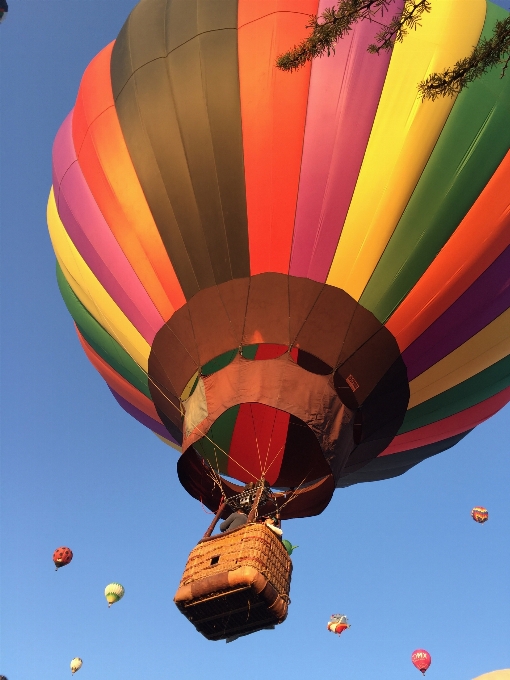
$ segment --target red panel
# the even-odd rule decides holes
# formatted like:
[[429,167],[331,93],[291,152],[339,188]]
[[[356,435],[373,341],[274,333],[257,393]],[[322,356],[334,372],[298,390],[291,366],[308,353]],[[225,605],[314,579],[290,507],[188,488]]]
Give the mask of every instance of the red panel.
[[245,403],[240,406],[230,446],[230,456],[227,475],[246,482],[260,479],[263,474],[270,484],[274,484],[279,474],[285,447],[290,416],[288,413],[259,403]]
[[276,58],[304,39],[310,31],[306,28],[310,14],[316,14],[319,0],[238,0],[238,42],[240,86],[251,275],[267,271],[288,274],[298,188],[310,75],[310,64],[294,73],[285,73],[275,67]]
[[447,418],[398,436],[392,442],[389,446],[380,456],[388,455],[408,450],[443,440],[471,429],[491,417],[510,401],[510,386],[504,390],[490,398],[472,407]]
[[[263,343],[258,346],[258,348],[255,356],[255,360],[264,360],[277,358],[283,355],[288,351],[288,347],[284,345],[268,343]],[[298,348],[293,348],[290,353],[291,356],[294,361],[297,362],[298,354]]]
[[163,424],[158,415],[152,401],[132,385],[123,377],[119,374],[101,357],[96,352],[87,342],[76,328],[79,340],[88,358],[92,364],[111,388],[134,406],[157,422]]

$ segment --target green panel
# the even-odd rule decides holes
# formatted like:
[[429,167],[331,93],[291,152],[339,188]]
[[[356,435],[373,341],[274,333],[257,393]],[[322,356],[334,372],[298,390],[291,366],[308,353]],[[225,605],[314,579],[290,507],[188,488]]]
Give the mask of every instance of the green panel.
[[222,354],[208,362],[201,368],[201,374],[205,376],[210,375],[220,370],[230,364],[234,359],[238,352],[237,348],[229,351]]
[[242,355],[245,359],[254,360],[259,346],[259,344],[255,344],[253,345],[243,346],[242,349]]
[[207,460],[216,471],[223,474],[228,474],[228,456],[218,448],[216,448],[212,442],[216,443],[222,450],[228,453],[236,421],[240,406],[236,405],[225,412],[214,422],[207,434],[208,439],[204,437],[193,445],[196,451]]
[[[510,76],[500,78],[502,65],[498,65],[481,78],[471,84],[459,95],[428,162],[392,237],[360,299],[360,303],[384,323],[403,300],[430,265],[471,207],[495,171],[510,147]],[[508,18],[507,11],[488,2],[486,19],[482,35],[486,38],[490,37],[496,20]]]
[[58,286],[67,308],[84,338],[99,356],[105,360],[109,365],[137,389],[152,400],[148,386],[147,375],[121,346],[114,340],[84,307],[69,285],[57,261],[56,269]]
[[510,386],[510,356],[508,356],[467,380],[409,410],[406,415],[403,424],[398,433],[402,434],[433,423],[458,413],[486,400]]

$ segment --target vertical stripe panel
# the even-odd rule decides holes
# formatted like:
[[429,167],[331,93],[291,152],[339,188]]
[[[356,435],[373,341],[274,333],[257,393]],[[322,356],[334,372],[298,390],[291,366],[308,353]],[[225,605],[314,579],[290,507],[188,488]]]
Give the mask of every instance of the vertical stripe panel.
[[55,194],[58,212],[68,234],[77,249],[98,280],[119,307],[148,342],[152,341],[156,333],[163,324],[163,319],[150,299],[104,219],[86,183],[76,158],[72,136],[72,114],[70,114],[60,128],[54,143],[54,178]]
[[298,3],[288,0],[239,0],[238,23],[239,69],[246,189],[251,275],[266,272],[288,273],[296,207],[310,74],[310,64],[293,73],[285,73],[275,67],[276,58],[307,36],[308,15],[317,13],[318,0],[302,0]]
[[[356,184],[387,72],[391,51],[384,51],[379,55],[368,54],[367,49],[381,29],[380,23],[364,21],[356,24],[352,32],[338,43],[333,54],[313,61],[312,66],[302,162],[290,272],[293,276],[301,276],[324,282],[329,271]],[[381,20],[401,10],[403,0],[395,0]],[[320,0],[319,14],[331,5],[331,0]]]
[[510,151],[505,157],[493,176],[459,226],[418,282],[385,324],[395,337],[402,352],[437,320],[457,301],[510,244]]
[[468,54],[479,38],[483,25],[486,7],[485,0],[437,0],[429,14],[424,15],[421,26],[407,35],[394,49],[374,125],[353,197],[327,282],[347,291],[355,300],[359,300],[404,210],[434,147],[455,100],[449,97],[424,102],[419,98],[417,85],[432,72],[442,70]]
[[[359,301],[384,323],[417,282],[464,218],[510,149],[510,79],[501,77],[501,65],[496,65],[483,76],[472,83],[459,95],[429,161],[393,235]],[[489,3],[483,37],[491,37],[496,20],[508,17],[508,12]]]
[[88,66],[82,79],[73,116],[73,140],[81,170],[99,208],[115,237],[141,282],[163,318],[168,320],[174,311],[184,304],[185,298],[140,186],[123,137],[114,104],[110,75],[110,61],[113,43],[98,54]]

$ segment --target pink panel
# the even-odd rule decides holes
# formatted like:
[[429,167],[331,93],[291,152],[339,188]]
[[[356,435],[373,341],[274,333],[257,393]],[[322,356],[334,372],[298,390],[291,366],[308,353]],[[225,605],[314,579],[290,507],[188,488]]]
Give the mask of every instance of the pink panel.
[[[291,275],[311,278],[320,282],[325,281],[339,240],[363,159],[383,86],[391,54],[387,51],[378,55],[369,54],[366,49],[381,29],[381,24],[365,22],[358,24],[351,34],[338,43],[335,54],[317,59],[313,62],[310,85],[302,163],[290,271]],[[383,19],[387,20],[402,7],[403,0],[397,0]],[[321,0],[319,14],[334,4],[329,0]]]
[[87,185],[77,160],[72,137],[72,111],[64,121],[55,139],[53,150],[53,182],[58,212],[68,234],[79,252],[96,277],[108,293],[149,344],[163,324],[163,319],[140,282],[102,215]]

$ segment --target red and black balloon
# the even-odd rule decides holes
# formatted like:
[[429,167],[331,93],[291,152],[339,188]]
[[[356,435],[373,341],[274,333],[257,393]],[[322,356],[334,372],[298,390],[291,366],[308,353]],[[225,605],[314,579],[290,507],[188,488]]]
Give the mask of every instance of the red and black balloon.
[[73,553],[71,549],[67,547],[63,546],[56,549],[53,554],[53,558],[52,558],[56,568],[56,570],[67,565],[72,561],[73,557]]

